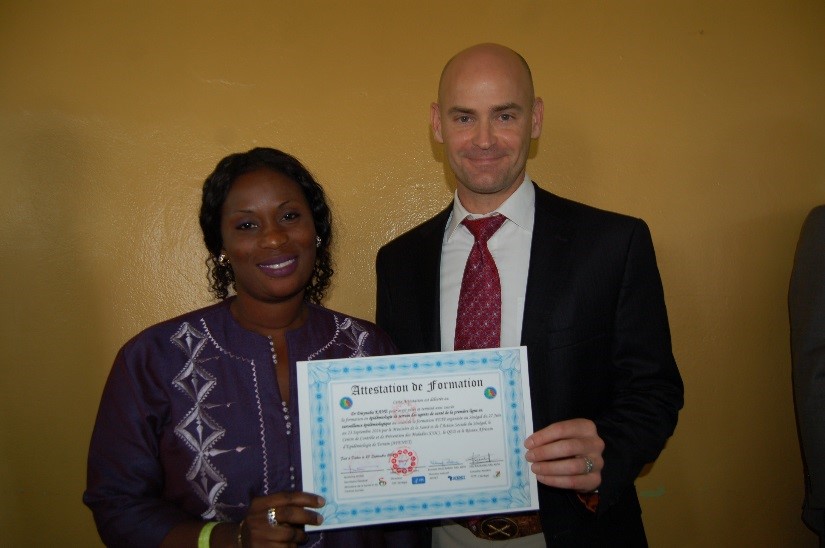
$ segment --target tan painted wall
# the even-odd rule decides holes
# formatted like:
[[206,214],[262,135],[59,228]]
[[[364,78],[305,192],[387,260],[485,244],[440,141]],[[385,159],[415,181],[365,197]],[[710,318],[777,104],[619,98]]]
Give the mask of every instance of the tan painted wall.
[[676,434],[652,470],[638,481],[652,546],[815,546],[798,517],[803,487],[791,400],[786,292],[795,240],[807,209],[825,201],[825,10],[823,1],[525,1],[419,1],[415,2],[7,1],[0,3],[0,252],[3,261],[0,396],[0,529],[5,546],[96,545],[91,514],[79,502],[85,479],[85,454],[100,392],[116,349],[141,327],[208,302],[196,214],[200,183],[221,156],[259,144],[278,146],[304,159],[328,189],[338,224],[338,271],[329,306],[372,318],[374,303],[373,255],[380,244],[439,210],[451,197],[441,154],[428,135],[427,116],[442,63],[456,50],[480,41],[499,41],[520,50],[533,66],[537,89],[547,104],[545,127],[529,171],[543,186],[565,196],[645,218],[652,228],[667,295],[677,356],[686,384],[686,405]]

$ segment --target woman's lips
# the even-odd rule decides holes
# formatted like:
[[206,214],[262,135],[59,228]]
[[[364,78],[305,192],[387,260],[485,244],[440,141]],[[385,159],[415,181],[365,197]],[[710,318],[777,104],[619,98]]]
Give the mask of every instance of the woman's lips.
[[298,264],[296,255],[287,258],[283,258],[263,263],[259,263],[258,266],[266,275],[273,277],[279,277],[286,276],[294,272]]

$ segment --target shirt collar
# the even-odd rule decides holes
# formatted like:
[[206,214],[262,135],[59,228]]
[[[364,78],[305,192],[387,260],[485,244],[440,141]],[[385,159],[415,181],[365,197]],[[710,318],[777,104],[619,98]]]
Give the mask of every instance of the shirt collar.
[[535,189],[528,174],[525,174],[524,179],[517,189],[495,210],[485,215],[478,215],[469,213],[460,202],[457,192],[455,192],[451,216],[446,228],[446,237],[445,241],[450,239],[457,228],[466,217],[477,218],[490,216],[496,213],[503,215],[510,221],[526,232],[532,233],[534,221],[535,201]]

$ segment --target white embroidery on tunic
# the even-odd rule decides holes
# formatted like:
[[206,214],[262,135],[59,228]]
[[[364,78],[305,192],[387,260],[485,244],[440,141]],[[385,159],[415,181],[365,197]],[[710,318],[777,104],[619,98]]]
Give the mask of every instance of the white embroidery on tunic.
[[186,477],[199,497],[210,506],[202,516],[206,519],[212,519],[219,516],[215,504],[219,495],[226,488],[226,480],[212,464],[210,460],[212,446],[225,435],[225,429],[220,425],[206,412],[205,399],[216,383],[215,378],[200,366],[199,356],[206,342],[206,336],[185,321],[171,339],[186,355],[187,359],[184,367],[173,380],[173,384],[192,400],[193,405],[183,418],[175,427],[175,432],[195,453],[195,457]]
[[[221,449],[214,446],[226,435],[226,429],[206,412],[215,407],[227,407],[232,404],[221,404],[207,403],[206,399],[217,383],[216,378],[203,368],[202,364],[211,359],[200,357],[208,340],[217,351],[233,359],[249,364],[253,383],[258,415],[263,463],[263,483],[264,493],[270,493],[269,468],[266,441],[266,431],[255,364],[253,360],[235,355],[221,346],[213,337],[205,321],[200,318],[202,333],[187,322],[183,323],[170,340],[185,353],[187,359],[184,367],[173,380],[173,385],[192,400],[192,407],[175,427],[175,432],[195,454],[186,476],[194,491],[209,507],[201,514],[202,519],[226,521],[230,519],[221,509],[232,507],[244,507],[244,504],[229,505],[218,501],[229,482],[215,466],[211,458],[227,452],[240,452],[247,448]],[[332,314],[336,327],[335,333],[327,343],[305,359],[310,360],[335,347],[335,357],[362,357],[368,355],[365,348],[369,334],[361,323],[350,318]]]
[[[224,348],[215,340],[206,324],[205,320],[201,318],[201,325],[209,340],[219,352],[235,360],[248,363],[250,368],[256,404],[256,408],[258,416],[260,439],[261,444],[263,487],[265,495],[270,493],[268,455],[266,441],[266,430],[264,420],[263,408],[260,397],[260,393],[256,368],[254,360],[239,356]],[[239,453],[247,447],[240,447],[236,449]],[[244,507],[244,504],[238,504],[237,507]]]
[[[218,502],[219,497],[229,483],[212,462],[211,458],[227,452],[242,452],[246,447],[237,447],[233,449],[223,449],[215,447],[216,443],[225,436],[226,429],[206,412],[215,407],[225,407],[230,405],[211,404],[206,402],[207,397],[216,384],[216,379],[200,365],[207,360],[200,357],[208,338],[219,350],[224,351],[214,342],[203,322],[204,334],[187,322],[184,322],[170,340],[186,354],[187,359],[184,367],[173,380],[173,384],[193,401],[193,405],[183,418],[175,427],[175,432],[195,454],[192,464],[187,472],[186,477],[196,494],[209,507],[200,515],[204,519],[229,520],[228,516],[221,510],[230,506]],[[243,507],[241,503],[234,507]],[[254,374],[254,363],[252,369]]]
[[[305,361],[310,361],[314,359],[319,355],[334,346],[340,347],[346,349],[335,357],[345,357],[350,358],[367,356],[364,347],[369,334],[360,322],[348,317],[342,318],[336,314],[332,314],[336,325],[336,331],[332,338],[321,348],[307,357]],[[339,334],[343,334],[344,341],[338,341]],[[350,355],[345,355],[348,351]]]

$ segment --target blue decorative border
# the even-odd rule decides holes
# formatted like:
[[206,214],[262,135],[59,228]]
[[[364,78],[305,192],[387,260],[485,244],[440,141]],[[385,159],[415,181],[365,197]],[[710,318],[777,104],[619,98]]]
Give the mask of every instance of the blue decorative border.
[[[373,357],[353,360],[323,360],[306,362],[311,415],[311,439],[314,491],[326,498],[326,505],[318,511],[324,518],[324,526],[360,523],[398,521],[487,513],[493,511],[512,511],[531,508],[531,482],[522,444],[529,432],[526,427],[523,410],[524,398],[522,393],[521,350],[516,348]],[[330,445],[332,431],[328,421],[331,415],[328,383],[344,380],[373,380],[390,377],[425,374],[445,375],[480,371],[499,371],[502,377],[501,397],[504,401],[505,427],[509,429],[506,440],[511,487],[504,489],[445,495],[408,495],[385,498],[378,502],[367,501],[340,503],[335,498],[333,455]]]

